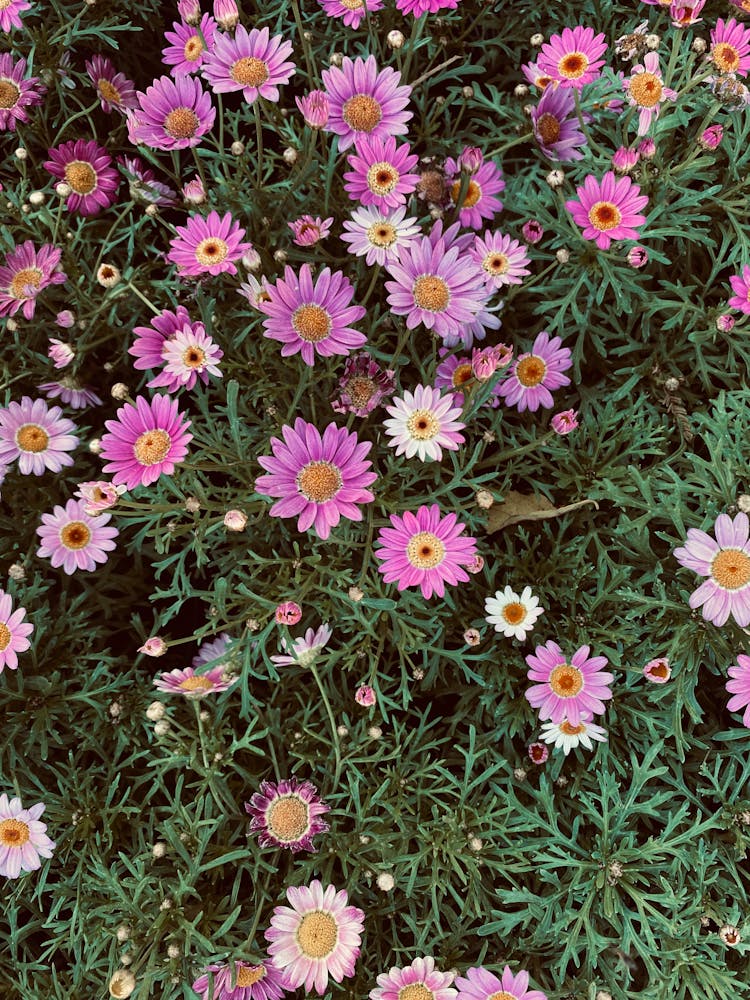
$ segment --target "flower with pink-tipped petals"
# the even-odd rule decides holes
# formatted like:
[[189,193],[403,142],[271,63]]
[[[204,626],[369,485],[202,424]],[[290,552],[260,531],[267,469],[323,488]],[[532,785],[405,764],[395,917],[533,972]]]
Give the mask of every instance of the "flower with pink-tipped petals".
[[409,102],[411,87],[401,84],[401,74],[389,66],[378,72],[375,56],[371,55],[365,59],[344,57],[341,67],[333,66],[322,72],[322,79],[329,102],[329,117],[325,128],[338,136],[338,149],[342,152],[351,146],[357,138],[369,135],[384,138],[408,133],[407,123],[413,116],[413,112],[405,110]]
[[[297,665],[303,667],[308,667],[317,659],[320,653],[326,646],[332,634],[332,630],[327,624],[323,624],[316,630],[308,628],[303,636],[297,638],[292,642],[291,653],[276,654],[270,657],[271,661],[278,665],[286,666]],[[287,641],[281,638],[281,646],[285,651],[289,649]]]
[[29,649],[31,644],[28,637],[34,630],[34,625],[25,621],[26,611],[25,607],[19,607],[14,610],[12,600],[9,594],[0,589],[0,674],[6,667],[14,671],[18,666],[18,653],[24,652]]
[[138,92],[138,106],[128,114],[130,136],[133,142],[142,143],[154,149],[173,150],[197,146],[213,127],[216,113],[211,102],[210,94],[205,91],[197,78],[189,75],[175,77],[163,76],[156,80],[143,92]]
[[661,105],[665,100],[676,101],[677,92],[665,86],[659,65],[659,54],[650,50],[644,57],[643,64],[634,65],[630,78],[624,79],[623,84],[627,94],[630,106],[638,109],[639,114],[638,135],[645,135],[654,119],[658,117]]
[[69,453],[78,445],[78,439],[73,432],[77,429],[72,421],[62,416],[62,411],[58,406],[49,407],[44,399],[24,396],[20,403],[12,400],[6,408],[0,408],[0,465],[6,465],[18,458],[19,471],[24,475],[42,476],[46,470],[60,472],[62,468],[73,465],[75,461]]
[[685,545],[675,550],[674,556],[681,565],[707,579],[690,595],[689,604],[692,609],[701,607],[704,619],[719,627],[724,625],[731,615],[739,626],[744,628],[750,625],[750,522],[746,513],[738,512],[733,519],[723,513],[718,516],[714,526],[715,538],[698,529],[689,528]]
[[199,976],[192,984],[193,991],[201,996],[201,1000],[280,1000],[284,995],[286,984],[285,976],[268,959],[259,965],[239,960],[229,963],[207,965]]
[[235,263],[253,246],[249,243],[242,242],[245,231],[228,211],[222,218],[216,211],[211,211],[207,217],[193,215],[188,218],[186,226],[176,226],[175,230],[178,235],[170,241],[169,261],[177,265],[180,276],[199,277],[207,275],[215,276],[224,273],[237,274]]
[[201,68],[208,52],[212,46],[217,27],[215,20],[207,14],[203,14],[200,25],[191,26],[181,22],[174,22],[171,31],[165,31],[165,39],[169,44],[162,51],[162,61],[169,69],[170,73],[173,77],[197,73]]
[[330,104],[327,93],[321,90],[313,90],[301,98],[295,97],[297,106],[302,114],[306,125],[311,128],[317,130],[324,129],[328,121],[330,110]]
[[573,87],[580,89],[597,78],[604,64],[603,56],[608,46],[603,33],[595,34],[594,28],[579,26],[573,28],[565,27],[560,35],[555,34],[542,46],[538,59],[539,70],[548,75],[563,88]]
[[324,220],[319,217],[314,218],[308,214],[301,217],[287,224],[292,231],[294,243],[299,246],[312,246],[324,239],[328,236],[334,219],[330,217]]
[[252,104],[260,97],[273,102],[280,100],[279,85],[287,83],[296,70],[295,63],[286,60],[292,53],[292,43],[279,36],[270,36],[269,27],[247,31],[243,25],[238,24],[234,34],[216,34],[212,48],[205,58],[202,70],[204,76],[215,93],[226,93],[242,90],[245,101]]
[[200,674],[196,673],[195,668],[191,667],[164,672],[154,678],[154,685],[158,690],[168,693],[181,694],[190,700],[194,700],[202,698],[209,694],[223,692],[230,688],[237,682],[238,677],[226,679],[224,665],[220,665]]
[[552,391],[570,383],[569,377],[563,373],[572,366],[572,355],[570,349],[562,346],[561,337],[551,337],[547,331],[541,331],[536,337],[531,351],[520,355],[514,363],[507,378],[501,384],[500,393],[506,404],[516,406],[520,413],[527,409],[533,413],[541,406],[549,409],[553,406]]
[[250,818],[249,829],[259,833],[259,843],[261,847],[279,847],[288,849],[295,853],[304,851],[316,852],[313,837],[330,829],[328,823],[320,818],[331,808],[322,801],[315,786],[310,782],[291,778],[277,782],[261,781],[259,792],[254,793],[244,807]]
[[457,450],[465,440],[460,431],[467,425],[458,419],[461,415],[461,407],[452,393],[442,394],[438,388],[418,385],[413,392],[405,391],[402,397],[394,397],[392,405],[385,408],[390,417],[383,422],[389,446],[396,449],[396,455],[405,455],[407,459],[417,457],[422,461],[441,461],[443,453],[442,449]]
[[455,976],[452,971],[442,972],[435,968],[435,959],[431,956],[414,958],[410,965],[403,967],[392,967],[388,972],[379,974],[377,978],[377,987],[371,990],[369,994],[370,1000],[398,1000],[402,996],[415,996],[432,1000],[455,1000],[458,992],[452,986]]
[[[56,845],[46,834],[47,826],[39,820],[45,809],[44,803],[38,803],[28,809],[24,809],[20,799],[16,797],[10,800],[5,792],[0,797],[0,876],[12,879],[18,878],[21,873],[35,871],[41,868],[41,858],[51,858]],[[4,25],[2,17],[8,13],[7,9],[0,12],[0,26]]]
[[391,262],[398,262],[402,248],[414,242],[421,234],[415,217],[405,218],[406,210],[403,206],[386,214],[375,207],[358,207],[352,212],[351,221],[345,220],[343,224],[345,232],[341,234],[341,240],[349,245],[349,252],[357,256],[364,256],[368,265],[376,263],[383,266]]
[[613,240],[639,239],[640,235],[636,227],[641,225],[647,220],[640,212],[648,202],[648,196],[641,195],[639,186],[634,184],[628,176],[617,179],[613,171],[608,171],[600,182],[592,175],[588,175],[576,191],[577,199],[568,200],[565,204],[575,223],[582,228],[584,239],[595,240],[600,249],[608,250]]
[[604,656],[589,657],[590,647],[585,645],[576,650],[571,659],[567,660],[558,644],[550,640],[544,645],[537,646],[535,652],[526,656],[529,679],[535,682],[524,694],[533,707],[538,709],[540,721],[550,720],[558,724],[565,717],[575,726],[586,713],[601,714],[605,711],[604,701],[612,697],[610,685],[614,678],[612,674],[603,670],[608,661]]
[[677,2],[672,2],[670,6],[669,15],[672,23],[675,27],[682,28],[692,25],[701,21],[700,14],[705,4],[706,0],[677,0]]
[[90,516],[95,516],[115,506],[126,489],[122,486],[115,486],[111,483],[106,481],[88,481],[80,483],[74,495],[84,501],[83,510]]
[[50,558],[52,567],[61,567],[69,576],[78,570],[91,571],[108,560],[108,553],[116,548],[115,538],[120,534],[116,528],[107,525],[112,515],[105,513],[92,517],[85,513],[85,501],[69,499],[64,507],[55,504],[52,513],[43,513],[40,526],[36,530],[42,542],[36,554],[42,558]]
[[209,375],[219,379],[223,376],[218,366],[224,353],[205,332],[202,324],[197,323],[193,325],[188,324],[165,341],[162,348],[163,371],[148,383],[148,387],[166,387],[168,392],[174,392],[181,388],[191,390],[199,379],[206,386],[209,381]]
[[737,665],[729,667],[728,674],[731,679],[725,685],[727,691],[732,695],[727,704],[727,709],[732,712],[738,711],[744,707],[743,725],[750,729],[750,656],[743,654],[737,654]]
[[191,421],[185,420],[179,410],[177,401],[166,395],[155,394],[150,401],[141,396],[136,397],[135,405],[127,403],[117,411],[117,419],[104,422],[108,432],[101,438],[101,455],[107,462],[103,471],[113,474],[112,480],[115,485],[124,484],[129,491],[140,485],[151,485],[162,475],[173,475],[176,465],[185,459],[192,436],[188,431]]

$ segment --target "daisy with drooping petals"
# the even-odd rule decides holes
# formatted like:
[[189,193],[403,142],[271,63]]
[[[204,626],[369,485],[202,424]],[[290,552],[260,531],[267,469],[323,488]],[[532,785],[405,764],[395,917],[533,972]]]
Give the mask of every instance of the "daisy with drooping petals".
[[348,354],[366,344],[366,336],[349,325],[363,319],[366,311],[362,306],[352,304],[354,287],[341,271],[332,272],[327,267],[322,270],[314,283],[310,264],[304,263],[298,275],[287,265],[283,277],[267,287],[268,299],[259,303],[259,307],[266,315],[264,322],[264,336],[282,343],[281,356],[286,357],[299,353],[308,366],[314,365],[316,354],[325,357]]
[[351,146],[358,137],[371,136],[382,138],[408,133],[407,123],[414,113],[405,110],[409,102],[411,87],[401,84],[401,74],[388,66],[378,73],[375,57],[371,55],[366,59],[344,57],[341,67],[333,66],[322,72],[322,79],[329,102],[329,117],[324,129],[338,136],[338,149],[342,152]]
[[112,480],[115,485],[124,484],[129,491],[140,485],[151,485],[162,475],[173,475],[176,465],[185,459],[192,436],[188,431],[191,421],[185,420],[179,411],[177,401],[166,395],[156,394],[150,401],[141,396],[137,397],[134,405],[127,403],[117,411],[117,419],[104,421],[108,432],[101,438],[101,455],[107,462],[103,471],[113,474]]
[[[269,658],[278,665],[286,666],[295,665],[306,667],[315,661],[320,653],[325,647],[332,634],[332,630],[327,624],[323,624],[316,630],[308,628],[303,637],[298,637],[292,644],[292,653],[274,655]],[[282,638],[281,645],[284,650],[289,649],[286,640]]]
[[530,261],[524,245],[508,236],[498,232],[492,232],[488,230],[482,239],[478,234],[475,238],[473,247],[470,252],[471,256],[485,273],[485,283],[496,289],[506,285],[521,284],[523,278],[531,273],[526,266]]
[[532,595],[531,587],[526,586],[519,597],[510,586],[506,585],[503,591],[497,591],[494,596],[485,599],[486,620],[493,625],[496,632],[501,632],[504,636],[524,640],[533,629],[538,618],[545,612],[540,606],[538,597]]
[[247,30],[239,23],[234,34],[225,33],[216,35],[212,50],[206,55],[202,72],[215,93],[224,93],[242,90],[245,101],[252,104],[260,97],[278,103],[280,96],[278,85],[287,83],[296,70],[295,63],[286,60],[292,53],[292,43],[279,36],[271,37],[268,28]]
[[6,668],[13,670],[17,669],[18,663],[18,653],[24,652],[30,648],[30,642],[27,637],[34,631],[34,625],[29,622],[25,622],[26,611],[25,607],[19,607],[14,611],[10,595],[0,589],[0,674]]
[[229,634],[225,633],[221,633],[215,639],[211,639],[204,642],[199,646],[198,653],[192,658],[192,667],[198,670],[201,666],[213,663],[220,660],[219,665],[226,670],[231,666],[232,660],[231,655],[225,658],[227,651],[233,640]]
[[462,226],[473,229],[479,229],[485,220],[491,219],[503,209],[503,203],[496,195],[505,188],[505,182],[502,178],[501,168],[491,161],[483,162],[476,172],[471,175],[465,191],[461,197],[462,183],[460,162],[448,157],[445,164],[445,170],[451,202],[456,206],[460,198],[459,222]]
[[458,990],[458,1000],[517,1000],[547,1000],[546,994],[537,990],[529,990],[529,973],[523,970],[513,976],[510,967],[506,965],[500,978],[483,967],[468,968],[466,976],[455,979]]
[[735,294],[729,299],[728,304],[729,308],[736,309],[747,315],[750,314],[750,265],[744,265],[740,274],[729,277],[730,283],[732,289]]
[[29,119],[25,109],[42,103],[46,88],[36,76],[24,79],[27,66],[26,59],[20,58],[15,62],[9,53],[1,53],[0,58],[0,131],[15,131],[17,122],[28,123]]
[[142,143],[154,149],[171,150],[197,146],[213,127],[216,112],[212,105],[209,93],[204,91],[199,80],[193,76],[183,75],[178,77],[162,76],[143,92],[138,92],[138,106],[129,113],[129,136],[133,142]]
[[6,253],[4,266],[0,266],[0,316],[12,316],[21,308],[25,319],[31,319],[34,315],[37,295],[51,284],[61,284],[67,280],[67,276],[59,267],[62,250],[46,243],[38,251],[30,239]]
[[139,106],[134,83],[122,73],[117,71],[109,58],[97,54],[85,63],[86,72],[95,87],[101,103],[101,107],[104,112],[110,113],[114,110],[123,112],[128,108],[134,108]]
[[597,78],[604,63],[603,55],[608,47],[603,33],[595,34],[593,28],[579,25],[572,29],[568,27],[564,28],[561,35],[554,35],[542,46],[538,60],[539,70],[558,82],[561,87],[573,87],[580,89]]
[[390,262],[399,262],[401,248],[414,242],[421,232],[415,217],[405,218],[406,208],[401,207],[385,215],[375,206],[357,208],[351,215],[352,221],[345,220],[343,224],[345,232],[340,236],[341,240],[349,245],[349,252],[357,256],[364,256],[368,265],[376,263],[382,266]]
[[547,331],[541,331],[535,339],[531,352],[521,354],[513,364],[508,378],[500,384],[500,394],[508,406],[516,406],[520,413],[526,409],[534,413],[540,406],[550,408],[554,405],[551,391],[570,384],[569,376],[562,374],[572,366],[572,354],[569,348],[562,346],[561,337],[551,337]]
[[726,21],[718,17],[715,27],[710,31],[710,58],[720,73],[735,73],[744,77],[750,69],[750,29],[733,18]]
[[315,852],[314,837],[329,830],[329,823],[319,818],[331,808],[322,801],[315,786],[310,781],[299,781],[294,777],[277,782],[262,781],[259,792],[255,792],[243,808],[251,817],[249,825],[251,830],[259,833],[259,843],[261,847],[283,847],[295,853],[303,850]]
[[366,416],[380,404],[384,396],[392,394],[395,387],[395,370],[382,370],[367,352],[361,352],[347,357],[343,375],[339,378],[339,397],[331,402],[334,411],[340,413],[352,413],[360,417]]
[[162,52],[162,63],[171,68],[168,72],[173,76],[192,74],[199,71],[206,57],[207,51],[211,50],[217,28],[216,20],[204,13],[200,22],[200,27],[178,22],[173,22],[172,31],[165,31],[165,40],[170,44]]
[[577,725],[585,715],[602,714],[605,710],[604,701],[613,697],[609,685],[615,679],[612,674],[603,670],[608,661],[605,657],[589,657],[590,647],[585,645],[579,648],[567,662],[558,643],[549,640],[545,645],[537,646],[534,654],[527,655],[525,659],[529,667],[528,678],[535,682],[524,694],[532,706],[538,709],[540,721],[550,720],[559,724],[565,718],[573,725]]
[[36,531],[42,542],[36,554],[42,558],[50,558],[53,567],[61,567],[66,574],[73,574],[76,570],[93,571],[97,565],[105,563],[109,558],[108,553],[116,548],[115,538],[120,534],[116,528],[106,526],[111,518],[111,514],[101,513],[93,517],[85,513],[85,501],[69,499],[64,507],[55,504],[52,513],[42,513],[41,524]]
[[82,409],[92,405],[102,405],[102,399],[88,387],[83,385],[71,376],[64,376],[62,380],[39,384],[38,389],[43,392],[46,398],[60,398],[63,403],[74,409]]
[[170,250],[167,256],[170,261],[177,265],[180,276],[200,277],[207,274],[214,276],[224,273],[237,274],[235,263],[253,246],[242,242],[245,231],[228,211],[222,218],[214,210],[205,218],[197,214],[189,217],[186,226],[176,226],[175,230],[178,235],[170,241]]
[[192,989],[201,996],[201,1000],[282,1000],[286,984],[284,975],[268,960],[257,966],[239,959],[230,964],[209,964],[192,984]]
[[314,425],[298,417],[293,428],[287,425],[282,427],[283,439],[271,438],[272,456],[259,456],[259,464],[269,473],[256,478],[255,490],[263,495],[282,498],[270,508],[269,515],[280,517],[298,517],[297,530],[306,531],[312,527],[321,539],[328,538],[331,528],[336,527],[342,516],[356,522],[363,519],[358,505],[374,501],[374,494],[368,488],[378,477],[371,469],[372,463],[366,457],[372,446],[370,442],[359,442],[356,434],[331,422],[322,435]]
[[602,727],[593,723],[593,715],[585,713],[580,716],[578,723],[574,724],[564,717],[558,722],[547,722],[542,725],[540,737],[543,741],[549,744],[554,743],[556,749],[562,748],[566,757],[572,749],[580,745],[589,750],[593,749],[592,740],[599,742],[607,742],[607,731]]
[[0,794],[0,875],[13,879],[17,878],[22,871],[31,872],[41,868],[41,858],[51,858],[56,845],[45,833],[47,826],[38,820],[45,810],[45,804],[38,803],[28,809],[24,809],[19,798],[8,799],[7,793]]
[[657,52],[651,51],[644,56],[643,65],[634,65],[631,76],[623,81],[630,105],[639,109],[638,135],[645,135],[654,119],[658,118],[660,106],[666,100],[676,101],[677,94],[674,90],[665,87],[659,65],[659,57]]
[[222,664],[201,674],[196,673],[194,668],[177,669],[158,675],[154,680],[154,684],[157,689],[169,693],[181,694],[191,700],[199,699],[209,694],[226,691],[238,681],[237,677],[226,679],[225,674],[225,668]]
[[732,696],[727,704],[727,709],[732,712],[738,711],[744,708],[743,723],[745,727],[750,728],[750,656],[738,653],[736,666],[731,666],[728,670],[728,674],[731,679],[725,685],[726,689]]
[[390,515],[391,526],[380,529],[377,542],[380,547],[374,554],[384,563],[378,568],[386,583],[397,582],[397,588],[400,592],[408,587],[419,586],[425,599],[430,599],[435,594],[439,597],[444,596],[446,583],[453,585],[470,579],[462,567],[471,565],[476,555],[476,540],[463,534],[465,525],[457,520],[456,514],[452,513],[442,516],[438,505],[423,505],[414,513],[407,511],[403,516]]
[[608,250],[613,240],[638,239],[640,235],[636,227],[642,225],[647,219],[639,212],[647,205],[648,197],[639,193],[641,189],[626,176],[617,179],[613,171],[608,171],[600,182],[592,174],[586,177],[583,185],[576,189],[577,199],[568,200],[565,204],[575,223],[582,228],[584,239],[595,240],[600,249]]
[[148,387],[166,387],[170,393],[182,388],[191,390],[199,379],[204,385],[208,384],[209,376],[221,378],[222,374],[218,365],[224,353],[205,332],[202,324],[198,323],[194,325],[187,325],[165,341],[162,348],[163,371],[148,383]]
[[[531,117],[535,139],[541,151],[548,159],[559,162],[575,161],[583,158],[583,149],[588,141],[581,127],[576,108],[574,94],[570,88],[554,87],[546,87],[536,107],[532,107]],[[590,115],[581,112],[584,123],[590,120]]]
[[456,451],[465,440],[460,431],[467,425],[456,418],[461,417],[461,409],[452,393],[442,395],[438,388],[420,385],[415,388],[414,393],[405,390],[403,397],[394,397],[392,405],[385,408],[390,417],[383,422],[389,446],[396,448],[396,455],[405,455],[410,459],[416,455],[421,461],[441,461],[443,448]]
[[346,27],[358,28],[361,21],[368,13],[375,13],[383,7],[383,0],[318,0],[320,5],[329,17],[341,19]]
[[62,468],[74,464],[74,460],[69,453],[78,445],[78,439],[72,432],[77,429],[72,421],[62,416],[62,411],[58,406],[49,407],[44,399],[33,400],[25,395],[20,402],[11,401],[6,408],[0,410],[0,465],[8,464],[18,458],[19,470],[24,475],[43,475],[46,470],[60,472]]
[[276,906],[264,938],[270,942],[268,950],[274,965],[284,973],[292,989],[304,986],[306,994],[314,989],[321,995],[325,993],[330,976],[337,982],[354,975],[356,961],[359,955],[364,914],[359,908],[347,905],[348,897],[346,890],[337,891],[333,884],[324,888],[318,880],[313,880],[309,886],[289,886],[285,892],[291,906]]
[[377,987],[369,992],[370,1000],[455,1000],[457,992],[451,985],[456,975],[452,972],[441,972],[435,968],[435,959],[431,956],[415,958],[407,967],[394,967],[377,977]]
[[118,171],[112,165],[112,160],[107,151],[95,141],[74,140],[65,143],[48,151],[50,159],[44,163],[44,168],[56,178],[68,184],[72,193],[66,198],[66,208],[83,216],[91,216],[108,207],[116,200],[115,193],[120,181]]
[[731,615],[739,626],[744,627],[750,625],[750,556],[749,523],[747,514],[740,512],[732,519],[726,514],[719,514],[714,525],[715,539],[702,530],[688,529],[686,545],[675,550],[674,556],[681,565],[708,579],[697,588],[690,597],[689,604],[692,609],[702,607],[703,618],[717,626],[723,626]]
[[357,138],[354,154],[346,158],[352,170],[344,174],[345,188],[350,198],[359,201],[364,205],[376,205],[383,214],[404,204],[409,196],[415,189],[419,180],[419,174],[411,173],[420,158],[415,154],[410,154],[410,146],[406,143],[398,144],[393,136],[382,137],[374,136]]

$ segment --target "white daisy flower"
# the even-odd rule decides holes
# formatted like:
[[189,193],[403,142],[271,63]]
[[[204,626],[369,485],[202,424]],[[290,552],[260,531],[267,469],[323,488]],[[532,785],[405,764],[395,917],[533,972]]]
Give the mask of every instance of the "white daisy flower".
[[421,385],[416,387],[414,393],[405,390],[403,398],[394,397],[392,406],[385,407],[391,418],[383,421],[390,447],[396,447],[396,454],[412,458],[416,455],[421,461],[442,460],[442,449],[457,450],[464,440],[460,432],[466,425],[454,418],[461,417],[461,407],[456,405],[456,400],[453,394],[442,395],[438,389]]
[[406,208],[400,207],[386,215],[375,206],[357,208],[351,215],[352,222],[346,220],[343,224],[345,232],[341,237],[342,241],[349,244],[349,252],[357,256],[365,256],[367,265],[377,264],[382,266],[400,259],[400,251],[406,244],[411,244],[421,232],[415,217],[405,218]]
[[519,597],[510,587],[506,586],[503,591],[497,591],[494,597],[488,597],[485,601],[486,620],[505,636],[523,640],[533,630],[535,623],[545,610],[539,606],[539,599],[533,595],[530,587],[526,586]]
[[546,722],[542,726],[541,739],[548,744],[554,743],[556,749],[562,747],[565,755],[572,749],[582,744],[588,751],[593,749],[592,741],[607,742],[606,730],[590,721],[594,716],[586,718],[582,716],[578,724],[573,726],[566,718],[559,723]]

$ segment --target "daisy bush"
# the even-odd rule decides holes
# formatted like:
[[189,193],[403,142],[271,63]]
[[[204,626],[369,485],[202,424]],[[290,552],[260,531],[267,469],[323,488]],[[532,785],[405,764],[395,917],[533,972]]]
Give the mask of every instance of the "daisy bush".
[[539,5],[501,0],[169,0],[0,0],[0,698],[5,735],[0,745],[0,994],[21,1000],[98,996],[263,1000],[310,996],[406,1000],[731,1000],[747,997],[750,930],[750,475],[750,224],[750,4],[744,0],[569,0]]

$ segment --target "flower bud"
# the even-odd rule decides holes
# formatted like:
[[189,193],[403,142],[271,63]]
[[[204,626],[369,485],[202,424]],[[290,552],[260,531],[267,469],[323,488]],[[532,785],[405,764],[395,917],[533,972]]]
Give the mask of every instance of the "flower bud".
[[58,196],[62,198],[68,198],[72,193],[72,189],[70,185],[65,182],[60,182],[55,185],[55,191]]
[[534,219],[526,221],[522,228],[522,233],[526,242],[531,245],[535,245],[540,242],[544,235],[544,230],[540,222]]
[[634,269],[638,269],[646,265],[649,260],[649,254],[645,247],[635,246],[629,249],[626,255],[626,259],[629,265]]
[[96,275],[97,281],[100,285],[106,288],[111,288],[118,284],[121,279],[121,273],[117,267],[108,263],[104,263],[99,268]]
[[393,49],[399,49],[403,47],[405,41],[405,37],[401,31],[394,29],[387,34],[387,44]]
[[119,969],[114,973],[109,982],[109,990],[110,996],[119,1000],[130,997],[135,989],[136,983],[134,975],[128,969]]
[[162,656],[167,650],[167,644],[160,636],[156,635],[148,638],[141,647],[138,648],[137,652],[142,653],[149,656],[156,657]]
[[233,141],[230,147],[231,154],[235,156],[239,156],[243,154],[245,150],[245,145],[240,141]]
[[727,333],[731,331],[735,324],[735,319],[731,314],[726,313],[718,316],[715,322],[716,327],[719,332]]
[[720,124],[715,124],[705,129],[698,140],[700,147],[705,150],[715,150],[721,143],[723,136],[723,126]]
[[372,687],[366,685],[362,685],[355,691],[355,701],[360,705],[364,707],[370,707],[376,704],[376,694]]
[[163,703],[158,701],[154,701],[148,706],[145,712],[146,717],[151,721],[156,722],[165,717],[166,709]]
[[228,31],[233,30],[239,22],[239,11],[235,0],[214,0],[213,12],[214,17],[218,24],[223,30]]
[[239,510],[230,510],[225,513],[223,521],[224,526],[231,531],[239,532],[245,529],[248,519],[246,514]]

